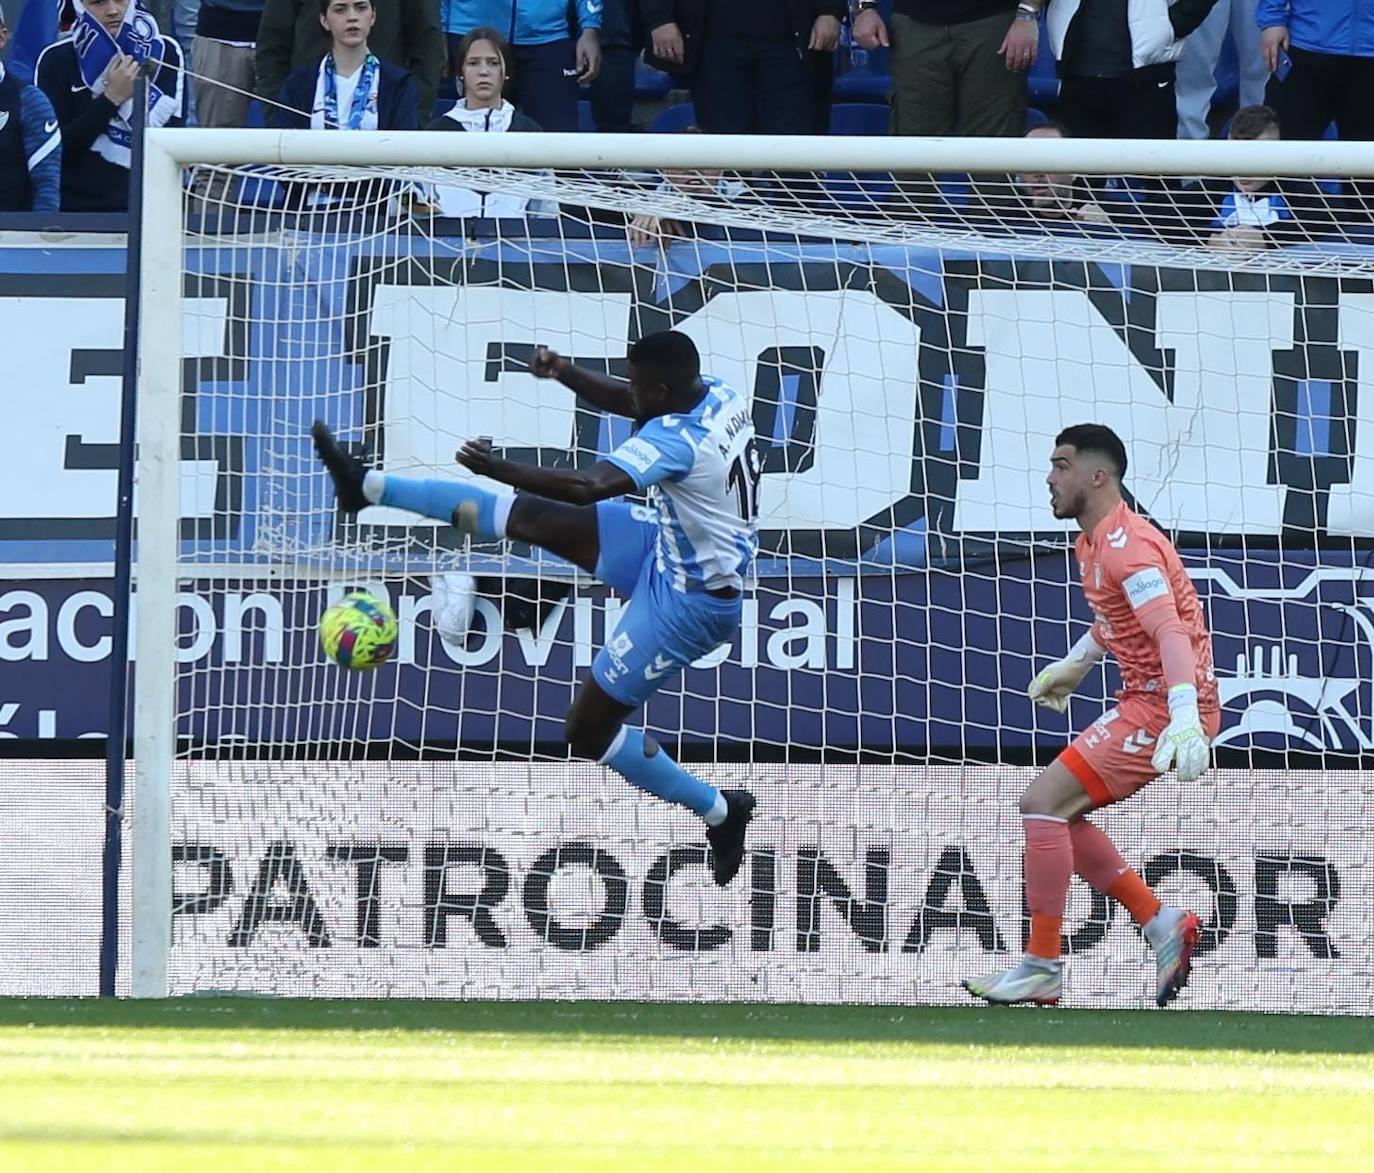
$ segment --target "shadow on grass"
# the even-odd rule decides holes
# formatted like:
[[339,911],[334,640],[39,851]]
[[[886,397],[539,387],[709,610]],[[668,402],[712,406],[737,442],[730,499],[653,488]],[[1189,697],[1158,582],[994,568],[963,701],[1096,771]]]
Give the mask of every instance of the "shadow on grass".
[[1157,1048],[1358,1054],[1374,1053],[1374,1019],[1188,1011],[1100,1011],[967,1007],[831,1006],[785,1004],[277,999],[242,997],[195,997],[162,1001],[79,999],[0,999],[0,1028],[50,1027],[106,1029],[443,1032],[531,1034],[555,1039],[631,1037],[969,1046],[1039,1046]]

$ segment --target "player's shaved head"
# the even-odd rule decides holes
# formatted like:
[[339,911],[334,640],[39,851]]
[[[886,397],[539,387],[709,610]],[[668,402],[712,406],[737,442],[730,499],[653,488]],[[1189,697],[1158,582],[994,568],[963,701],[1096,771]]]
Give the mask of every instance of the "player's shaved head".
[[632,345],[628,354],[629,361],[673,388],[692,383],[700,374],[700,357],[696,345],[688,335],[677,331],[669,330],[646,335]]
[[700,398],[703,392],[700,376],[700,357],[695,344],[687,335],[677,331],[662,331],[644,336],[632,345],[628,353],[630,392],[635,405],[636,415],[641,421],[672,412],[689,410]]
[[1058,434],[1055,440],[1056,447],[1065,445],[1072,446],[1080,456],[1096,457],[1102,459],[1112,470],[1118,481],[1124,478],[1128,463],[1124,444],[1114,431],[1105,425],[1090,423],[1068,426]]

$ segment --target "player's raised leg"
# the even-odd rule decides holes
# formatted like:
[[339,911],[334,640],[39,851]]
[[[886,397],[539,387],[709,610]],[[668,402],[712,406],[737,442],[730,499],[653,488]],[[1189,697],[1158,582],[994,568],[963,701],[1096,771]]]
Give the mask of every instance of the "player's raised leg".
[[578,506],[550,500],[534,494],[496,493],[468,480],[406,478],[369,469],[361,458],[344,448],[326,425],[318,421],[311,427],[314,444],[334,483],[338,508],[351,515],[372,504],[401,509],[448,523],[480,540],[513,539],[542,547],[589,572],[596,573],[599,555],[597,505]]

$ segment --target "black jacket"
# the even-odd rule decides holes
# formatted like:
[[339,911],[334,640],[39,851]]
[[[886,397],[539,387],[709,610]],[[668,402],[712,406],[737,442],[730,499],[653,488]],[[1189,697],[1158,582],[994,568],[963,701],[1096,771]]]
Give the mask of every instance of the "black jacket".
[[[62,130],[62,210],[72,212],[120,212],[128,209],[130,170],[94,152],[93,146],[115,117],[118,109],[107,97],[95,95],[84,82],[73,42],[64,39],[44,48],[35,67],[35,81],[48,97]],[[163,35],[164,60],[153,81],[161,91],[169,96],[177,96],[182,76],[182,53],[176,41]],[[181,126],[182,117],[174,117],[164,125]]]
[[[662,61],[652,54],[652,44],[646,52],[646,62],[654,67],[679,77],[686,77],[694,72],[706,18],[708,0],[637,0],[647,34],[665,24],[676,23],[684,38],[684,62],[680,64]],[[805,51],[809,43],[811,30],[817,17],[828,14],[843,22],[848,14],[847,0],[786,0],[794,35],[799,47]],[[746,4],[752,0],[740,0]]]
[[[419,93],[419,126],[429,119],[446,53],[444,36],[439,25],[438,0],[375,0],[376,21],[368,37],[369,48],[381,59],[412,73]],[[294,70],[317,65],[330,46],[330,35],[320,24],[318,0],[266,0],[259,29],[255,55],[256,91],[262,98],[275,99]]]

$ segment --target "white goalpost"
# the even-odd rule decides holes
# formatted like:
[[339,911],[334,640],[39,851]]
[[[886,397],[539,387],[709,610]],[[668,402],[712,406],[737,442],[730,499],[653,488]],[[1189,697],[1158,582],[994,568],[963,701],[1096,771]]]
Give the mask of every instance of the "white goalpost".
[[[1186,1006],[1374,1014],[1374,769],[1374,149],[1354,143],[338,133],[156,129],[145,136],[139,360],[131,963],[120,990],[144,998],[213,990],[291,995],[961,1002],[958,980],[1023,943],[1018,794],[1055,751],[1103,713],[1115,670],[1090,676],[1065,719],[1032,708],[1023,691],[1039,665],[1062,654],[1087,624],[1068,528],[1051,517],[1041,481],[1059,428],[1092,419],[1123,435],[1135,504],[1175,539],[1208,610],[1225,713],[1213,771],[1194,788],[1167,777],[1099,818],[1149,883],[1197,907],[1208,927]],[[317,417],[389,474],[456,479],[453,451],[469,436],[489,436],[514,459],[571,467],[597,460],[629,430],[525,369],[535,343],[614,375],[635,338],[668,327],[691,334],[708,370],[746,393],[764,454],[760,557],[739,635],[651,701],[642,721],[710,780],[751,786],[760,799],[744,870],[726,892],[709,885],[700,826],[562,748],[561,716],[597,647],[614,636],[621,601],[557,558],[513,544],[472,545],[438,525],[377,507],[341,522],[309,441]],[[1128,918],[1076,880],[1069,910],[1066,1005],[1142,1006],[1152,975]],[[336,593],[361,585],[389,599],[402,625],[396,658],[374,674],[347,673],[322,659],[314,623]],[[461,189],[496,218],[445,221],[439,189]],[[1286,177],[1250,191],[1233,177]]]

